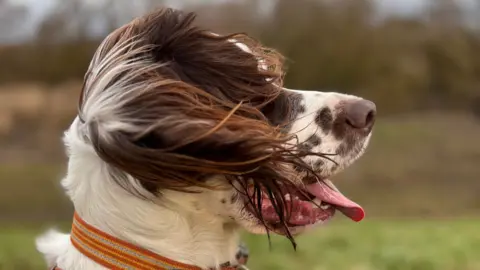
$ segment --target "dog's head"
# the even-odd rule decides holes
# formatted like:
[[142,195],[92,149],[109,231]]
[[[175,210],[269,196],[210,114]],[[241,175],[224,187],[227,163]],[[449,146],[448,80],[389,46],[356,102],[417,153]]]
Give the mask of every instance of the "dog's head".
[[368,143],[375,118],[375,105],[371,102],[349,95],[311,91],[288,90],[281,85],[284,74],[282,56],[274,50],[265,47],[245,34],[220,36],[192,25],[195,16],[167,8],[137,19],[110,34],[99,47],[87,72],[79,106],[78,131],[85,142],[93,146],[97,155],[107,164],[109,174],[116,183],[141,199],[152,199],[152,203],[173,207],[184,213],[201,213],[221,222],[242,226],[255,234],[271,231],[291,237],[307,228],[330,219],[336,209],[355,220],[363,219],[363,209],[336,191],[328,178],[352,163],[362,154]]

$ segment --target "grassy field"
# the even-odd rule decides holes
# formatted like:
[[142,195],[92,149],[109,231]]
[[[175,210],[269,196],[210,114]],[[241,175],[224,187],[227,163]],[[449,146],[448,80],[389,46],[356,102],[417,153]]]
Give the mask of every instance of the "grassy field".
[[272,251],[268,252],[268,242],[258,237],[248,237],[249,243],[252,250],[251,268],[266,270],[292,269],[319,270],[467,270],[480,269],[480,235],[478,231],[480,220],[446,221],[389,221],[371,220],[357,224],[346,222],[337,222],[315,232],[311,235],[305,235],[299,238],[299,247],[297,253],[293,252],[289,242],[283,239],[275,238],[272,244]]
[[[432,221],[405,221],[370,220],[357,224],[340,220],[298,239],[299,246],[296,253],[286,239],[278,237],[272,237],[272,248],[269,249],[267,237],[262,236],[245,235],[246,239],[251,251],[249,267],[253,270],[390,270],[480,270],[480,235],[478,231],[480,220]],[[46,268],[42,260],[35,250],[33,244],[33,239],[39,231],[30,229],[3,229],[0,233],[0,270],[41,270]]]

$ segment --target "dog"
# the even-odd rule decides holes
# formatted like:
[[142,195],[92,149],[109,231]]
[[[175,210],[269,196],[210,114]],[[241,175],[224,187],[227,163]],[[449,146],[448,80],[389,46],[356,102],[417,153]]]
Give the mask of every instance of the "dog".
[[[285,236],[295,245],[295,236],[324,224],[338,211],[357,222],[365,217],[361,206],[341,194],[329,179],[350,165],[362,155],[369,144],[376,115],[375,103],[359,97],[332,92],[294,90],[282,86],[285,72],[283,55],[244,34],[220,35],[195,25],[195,14],[164,8],[140,17],[112,32],[99,46],[86,73],[78,107],[78,114],[64,136],[69,168],[61,183],[76,209],[71,235],[50,230],[36,240],[37,248],[45,257],[49,267],[65,270],[90,269],[224,269],[235,266],[240,230],[256,234],[276,233]],[[136,267],[127,264],[145,260],[144,264]],[[131,261],[120,261],[124,257]]]

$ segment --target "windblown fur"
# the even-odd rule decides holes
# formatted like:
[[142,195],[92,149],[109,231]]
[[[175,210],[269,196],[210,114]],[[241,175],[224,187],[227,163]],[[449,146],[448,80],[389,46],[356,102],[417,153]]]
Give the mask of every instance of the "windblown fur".
[[[244,34],[218,35],[194,25],[194,14],[168,9],[163,9],[136,19],[110,34],[101,44],[93,57],[80,95],[78,116],[67,131],[64,138],[69,158],[68,173],[61,183],[84,220],[106,232],[175,260],[208,268],[229,261],[234,262],[240,227],[255,233],[263,233],[272,230],[263,220],[261,205],[265,195],[274,205],[283,227],[278,229],[294,242],[293,233],[286,222],[292,210],[284,195],[294,190],[300,191],[305,181],[320,181],[349,165],[362,154],[370,139],[370,132],[357,132],[343,125],[345,118],[343,104],[361,98],[335,93],[293,90],[283,88],[284,67],[282,55]],[[85,269],[104,269],[85,257],[70,245],[68,236],[53,231],[38,239],[37,244],[50,266],[57,264],[64,270]]]

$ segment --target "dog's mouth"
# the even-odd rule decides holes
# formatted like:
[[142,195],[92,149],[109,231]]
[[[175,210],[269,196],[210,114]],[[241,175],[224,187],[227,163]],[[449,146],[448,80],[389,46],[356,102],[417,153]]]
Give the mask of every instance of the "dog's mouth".
[[260,207],[258,207],[258,196],[251,196],[253,205],[254,206],[248,207],[250,211],[254,211],[254,207],[261,211],[261,215],[264,223],[268,228],[277,232],[286,226],[289,228],[304,227],[324,222],[332,218],[337,210],[352,220],[358,222],[364,218],[365,213],[362,207],[342,194],[328,179],[304,186],[304,188],[294,192],[287,192],[284,198],[285,205],[283,213],[288,213],[283,220],[278,216],[278,206],[272,202],[266,191],[261,191]]

